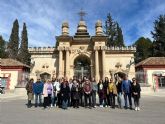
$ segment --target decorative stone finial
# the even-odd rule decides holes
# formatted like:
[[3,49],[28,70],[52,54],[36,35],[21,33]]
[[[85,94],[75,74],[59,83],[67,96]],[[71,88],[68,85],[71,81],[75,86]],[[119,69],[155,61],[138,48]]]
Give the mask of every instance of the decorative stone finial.
[[95,27],[96,31],[96,35],[103,35],[102,23],[99,19],[96,23]]
[[64,22],[62,25],[62,35],[68,35],[69,33],[69,26],[68,22]]
[[87,32],[87,27],[85,23],[85,21],[80,21],[77,28],[77,32]]

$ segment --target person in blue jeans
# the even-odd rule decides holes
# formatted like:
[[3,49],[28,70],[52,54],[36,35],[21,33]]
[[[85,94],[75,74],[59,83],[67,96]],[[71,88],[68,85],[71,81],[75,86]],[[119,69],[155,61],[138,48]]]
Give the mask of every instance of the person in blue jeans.
[[[42,81],[38,78],[36,82],[36,83],[33,84],[33,92],[35,96],[35,107],[39,106],[37,105],[41,106],[42,104],[42,99],[43,87],[44,85]],[[38,105],[38,101],[39,99],[39,103]]]
[[132,109],[132,105],[131,92],[132,94],[131,89],[132,87],[130,79],[129,81],[127,76],[125,76],[123,81],[122,82],[122,87],[121,85],[122,89],[122,92],[124,96],[125,105],[125,109],[129,108],[128,107],[127,98],[129,101],[129,105],[130,109]]

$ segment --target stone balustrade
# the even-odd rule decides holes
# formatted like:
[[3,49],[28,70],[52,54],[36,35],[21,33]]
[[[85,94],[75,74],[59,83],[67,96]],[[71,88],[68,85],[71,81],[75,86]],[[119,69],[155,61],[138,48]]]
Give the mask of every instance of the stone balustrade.
[[53,52],[57,49],[54,47],[29,47],[28,49],[30,53],[33,52]]

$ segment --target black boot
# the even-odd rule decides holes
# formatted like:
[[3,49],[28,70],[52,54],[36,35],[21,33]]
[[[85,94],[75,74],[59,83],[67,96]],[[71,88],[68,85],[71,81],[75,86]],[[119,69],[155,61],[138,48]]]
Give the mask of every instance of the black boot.
[[31,106],[31,101],[29,99],[28,102],[27,107],[30,108]]

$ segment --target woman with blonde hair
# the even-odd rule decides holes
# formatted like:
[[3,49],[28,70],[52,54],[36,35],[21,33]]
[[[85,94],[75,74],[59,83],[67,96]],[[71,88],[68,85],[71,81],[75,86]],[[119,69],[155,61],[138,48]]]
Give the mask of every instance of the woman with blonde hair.
[[113,79],[110,79],[110,82],[108,84],[108,91],[110,103],[110,106],[113,108],[115,108],[115,97],[117,94],[117,90],[116,85],[113,81]]
[[53,86],[50,80],[48,79],[44,85],[43,91],[44,99],[44,105],[43,103],[44,108],[49,107],[50,107],[51,103],[51,98],[53,94]]

